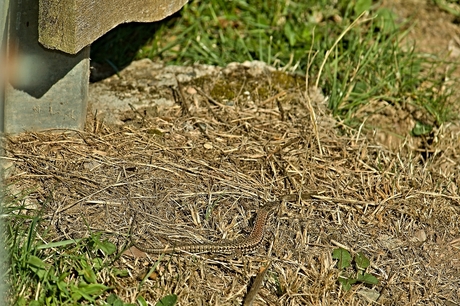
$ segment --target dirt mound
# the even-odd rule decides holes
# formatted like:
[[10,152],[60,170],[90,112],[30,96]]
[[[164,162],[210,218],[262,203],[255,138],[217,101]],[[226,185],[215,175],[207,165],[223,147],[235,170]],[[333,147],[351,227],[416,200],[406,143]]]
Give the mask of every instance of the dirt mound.
[[[125,301],[132,301],[139,293],[152,303],[168,293],[178,294],[181,305],[215,304],[233,305],[244,296],[251,278],[268,261],[272,261],[256,305],[369,305],[365,295],[383,305],[460,303],[460,199],[458,187],[460,183],[460,134],[453,128],[440,130],[429,151],[419,152],[410,147],[410,138],[398,149],[390,151],[363,135],[340,124],[327,113],[325,98],[315,88],[306,92],[303,78],[260,67],[235,65],[190,79],[161,85],[141,81],[155,78],[142,73],[132,80],[112,78],[100,84],[99,92],[125,88],[124,95],[135,98],[129,109],[121,113],[122,127],[104,123],[101,113],[89,116],[86,131],[56,131],[23,134],[8,140],[7,153],[14,162],[9,178],[16,190],[32,190],[28,196],[30,203],[42,203],[45,211],[45,226],[54,241],[85,237],[91,232],[100,232],[121,250],[129,243],[130,233],[147,245],[162,245],[179,242],[200,243],[239,239],[247,235],[259,206],[270,200],[281,199],[280,210],[270,220],[268,227],[269,235],[255,254],[211,255],[167,255],[139,291],[139,279],[157,259],[141,252],[125,253],[115,265],[128,270],[130,276],[108,281]],[[372,261],[367,271],[379,279],[379,284],[374,286],[356,284],[346,293],[338,282],[340,272],[330,254],[340,245],[353,253],[362,252]],[[171,103],[154,103],[151,92],[162,93],[157,98]],[[148,90],[149,86],[159,86],[158,90]]]

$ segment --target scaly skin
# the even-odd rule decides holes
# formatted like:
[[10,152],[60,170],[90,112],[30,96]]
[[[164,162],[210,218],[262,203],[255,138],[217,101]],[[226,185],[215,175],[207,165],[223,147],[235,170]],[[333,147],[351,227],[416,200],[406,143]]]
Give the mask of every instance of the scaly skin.
[[162,247],[148,248],[139,246],[135,241],[131,239],[131,243],[138,249],[144,252],[154,254],[166,254],[183,252],[192,253],[249,253],[255,251],[262,242],[264,237],[265,225],[271,213],[273,213],[279,206],[279,201],[274,201],[268,203],[258,211],[252,231],[246,238],[232,242],[224,243],[196,244],[185,244],[168,247]]

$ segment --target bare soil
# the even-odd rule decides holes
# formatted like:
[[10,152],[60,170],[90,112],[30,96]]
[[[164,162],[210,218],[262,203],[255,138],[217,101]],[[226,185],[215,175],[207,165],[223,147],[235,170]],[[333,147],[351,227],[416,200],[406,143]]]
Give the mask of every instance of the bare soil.
[[[391,9],[399,18],[395,21],[408,31],[404,41],[408,49],[414,48],[416,52],[426,53],[426,57],[434,57],[446,63],[438,68],[440,75],[445,74],[444,81],[451,84],[456,82],[460,76],[460,68],[455,66],[460,57],[460,34],[459,19],[435,6],[433,1],[411,0],[409,1],[383,1],[382,6]],[[372,133],[368,133],[367,137],[373,137],[376,142],[388,148],[396,149],[403,144],[417,122],[422,122],[433,125],[435,118],[422,109],[414,104],[392,105],[384,101],[378,100],[371,103],[354,115],[362,121],[365,120],[366,125],[373,127]],[[420,149],[425,146],[426,140],[412,138],[413,146]],[[460,94],[458,91],[453,93],[451,101],[458,101]],[[459,114],[458,105],[449,105],[454,113]],[[450,77],[447,73],[450,69],[455,69]],[[446,90],[445,87],[439,90]]]
[[[205,66],[170,67],[144,60],[136,62],[116,76],[91,85],[91,106],[85,131],[52,131],[24,134],[9,138],[7,152],[12,161],[8,180],[15,183],[11,190],[27,190],[27,203],[34,208],[41,202],[45,211],[43,229],[51,233],[52,241],[85,237],[91,232],[99,232],[125,253],[114,265],[129,272],[127,277],[100,276],[126,302],[134,302],[139,293],[153,305],[163,296],[173,293],[179,295],[178,305],[240,305],[259,269],[271,264],[253,305],[460,305],[460,130],[457,122],[441,127],[430,142],[420,146],[420,142],[401,130],[382,134],[402,133],[404,140],[392,145],[373,135],[350,129],[330,116],[320,89],[306,88],[304,78],[283,73],[259,63],[232,64],[225,68]],[[247,235],[260,205],[275,199],[281,200],[280,209],[269,221],[267,238],[256,253],[243,255],[174,254],[159,258],[128,247],[130,235],[147,246],[188,242],[205,243],[238,239]],[[421,20],[410,35],[429,52],[442,52],[458,34],[458,27],[445,14],[426,2],[388,2],[404,19],[417,8]],[[346,293],[337,281],[341,272],[331,254],[337,247],[344,247],[352,253],[363,252],[372,262],[367,272],[377,277],[380,283],[374,286],[357,283]],[[434,43],[438,49],[429,49],[431,22],[450,32]],[[404,113],[409,123],[402,123],[396,109],[382,117],[409,130],[414,111]],[[138,285],[153,266],[143,286]]]

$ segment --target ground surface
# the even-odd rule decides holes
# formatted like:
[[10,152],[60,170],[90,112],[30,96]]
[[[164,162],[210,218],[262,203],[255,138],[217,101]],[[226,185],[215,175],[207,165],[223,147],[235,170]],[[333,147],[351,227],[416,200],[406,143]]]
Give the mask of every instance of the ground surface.
[[[434,55],[446,61],[446,65],[439,68],[446,71],[453,66],[448,62],[458,62],[460,58],[460,30],[458,18],[436,7],[431,1],[412,0],[410,1],[383,1],[382,6],[389,8],[399,16],[398,22],[403,25],[409,31],[405,40],[408,46],[415,46],[415,51],[426,53],[428,57]],[[384,101],[379,100],[370,103],[366,108],[354,115],[365,121],[367,125],[375,127],[372,137],[379,143],[386,147],[393,148],[399,147],[415,125],[417,120],[429,123],[433,119],[428,118],[427,114],[412,105],[390,105]],[[460,71],[458,67],[453,75],[457,80],[460,76]],[[424,146],[423,141],[419,140],[416,146],[420,148]],[[451,101],[457,100],[460,94],[454,93],[455,97]]]
[[417,49],[423,52],[432,53],[440,55],[447,55],[452,52],[451,56],[458,57],[460,48],[459,41],[460,29],[458,25],[460,21],[455,16],[433,5],[432,1],[414,0],[409,1],[383,1],[383,6],[390,8],[400,16],[402,22],[407,20],[411,20],[411,25],[414,25],[409,32],[409,39],[415,42]]
[[[128,249],[114,265],[129,271],[129,275],[115,279],[101,275],[126,302],[134,302],[139,293],[152,303],[170,293],[179,295],[179,305],[239,305],[246,293],[252,277],[264,266],[272,262],[254,305],[368,305],[371,299],[376,305],[460,305],[460,130],[457,122],[441,127],[429,140],[410,137],[409,132],[420,113],[412,109],[387,109],[378,114],[367,115],[369,121],[384,127],[374,133],[351,130],[330,116],[320,89],[305,89],[305,78],[285,75],[257,62],[219,68],[206,66],[167,67],[145,60],[134,63],[117,76],[91,85],[92,108],[85,132],[31,133],[12,138],[8,145],[9,156],[15,160],[9,181],[16,182],[15,188],[31,190],[30,203],[45,202],[45,226],[54,241],[84,237],[91,232],[101,232],[121,250],[126,245],[130,231],[144,245],[163,245],[169,242],[213,242],[238,239],[248,234],[258,208],[268,200],[283,199],[280,209],[269,221],[267,239],[254,255],[197,255],[165,256],[140,288],[138,283],[159,259],[133,249]],[[404,19],[417,9],[417,22],[409,36],[422,51],[457,57],[459,29],[451,16],[422,1],[385,1],[384,5],[394,9]],[[367,271],[381,281],[376,286],[356,284],[346,293],[337,282],[340,272],[330,253],[340,245],[353,253],[362,252],[372,261]]]

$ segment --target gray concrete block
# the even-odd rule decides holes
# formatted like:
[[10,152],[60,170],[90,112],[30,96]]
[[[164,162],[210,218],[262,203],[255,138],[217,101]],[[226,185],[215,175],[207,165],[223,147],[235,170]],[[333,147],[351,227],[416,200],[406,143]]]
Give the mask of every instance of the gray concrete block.
[[8,74],[9,81],[6,86],[3,107],[4,112],[3,116],[4,120],[3,130],[7,133],[17,133],[26,130],[40,130],[52,128],[61,128],[80,129],[84,127],[86,117],[89,75],[89,45],[73,56],[60,51],[45,49],[38,41],[38,0],[30,0],[14,1],[10,0],[8,29],[7,52],[9,65]]

